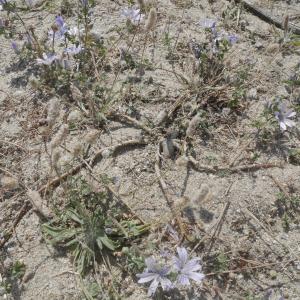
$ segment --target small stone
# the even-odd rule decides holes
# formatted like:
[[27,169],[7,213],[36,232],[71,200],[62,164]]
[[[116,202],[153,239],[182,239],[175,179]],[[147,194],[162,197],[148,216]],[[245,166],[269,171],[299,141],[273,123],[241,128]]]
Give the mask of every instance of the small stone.
[[4,188],[9,189],[16,189],[18,186],[18,180],[12,177],[7,176],[3,176],[1,179],[1,184]]
[[247,92],[246,96],[248,100],[256,100],[258,99],[257,90],[256,88],[252,88]]
[[160,125],[165,121],[166,121],[168,114],[166,110],[161,110],[163,111],[160,111],[156,118],[154,122],[155,126],[159,126]]
[[0,296],[4,296],[6,293],[6,292],[4,287],[0,287]]
[[175,163],[176,165],[186,167],[188,165],[189,161],[187,157],[185,156],[180,156],[176,161]]
[[269,274],[271,278],[272,279],[276,279],[277,276],[277,272],[274,270],[270,270]]
[[74,123],[81,120],[82,119],[82,115],[80,111],[76,110],[72,110],[74,111],[71,111],[69,115],[67,121],[68,119],[68,122]]
[[293,98],[296,100],[300,99],[300,88],[295,88],[292,93]]
[[280,47],[279,44],[273,43],[274,44],[270,44],[267,48],[266,50],[269,54],[273,54],[279,51]]
[[3,265],[4,263],[4,268],[7,270],[9,270],[13,264],[13,262],[11,258],[7,257],[4,261]]
[[13,95],[14,97],[18,98],[19,97],[23,97],[25,94],[25,92],[21,90],[18,90],[14,92]]
[[254,46],[257,50],[259,50],[265,47],[263,45],[261,42],[256,42]]
[[109,158],[107,157],[111,156],[111,150],[107,149],[104,149],[101,154],[103,158]]
[[239,280],[243,280],[244,278],[243,274],[239,274],[238,276],[237,274],[237,279]]
[[169,138],[167,138],[167,139],[163,141],[161,145],[162,145],[162,150],[163,156],[167,158],[171,158],[173,157],[175,152],[175,148],[173,142],[173,140]]

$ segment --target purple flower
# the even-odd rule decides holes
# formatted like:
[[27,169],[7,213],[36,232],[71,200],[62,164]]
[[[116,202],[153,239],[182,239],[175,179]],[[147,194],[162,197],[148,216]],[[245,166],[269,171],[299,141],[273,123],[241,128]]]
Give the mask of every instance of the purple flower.
[[12,41],[11,46],[14,51],[14,52],[18,54],[19,53],[19,49],[17,43],[14,41]]
[[40,58],[36,59],[36,60],[38,64],[51,65],[54,61],[58,59],[57,55],[53,54],[49,54],[43,53],[43,57],[42,59]]
[[216,26],[217,22],[215,20],[211,19],[204,19],[204,20],[199,22],[198,24],[199,24],[203,27],[209,29],[214,29]]
[[233,34],[228,34],[226,38],[227,38],[228,42],[232,45],[236,43],[238,40],[238,36]]
[[65,24],[65,23],[62,17],[60,16],[56,16],[55,21],[59,28],[63,27]]
[[79,53],[84,49],[81,45],[76,45],[78,46],[73,45],[73,46],[66,48],[65,48],[64,52],[71,54],[71,55],[75,55]]
[[296,112],[295,112],[290,109],[288,110],[286,106],[286,104],[281,104],[279,107],[279,111],[276,111],[275,113],[275,117],[278,121],[281,129],[284,131],[288,128],[286,127],[292,127],[296,125],[295,121],[291,120],[290,119],[290,118],[295,116],[296,114]]
[[177,249],[178,257],[174,257],[174,267],[177,272],[178,270],[177,282],[181,285],[190,285],[190,283],[189,279],[193,279],[197,282],[201,282],[205,276],[203,273],[200,273],[196,271],[201,271],[202,267],[201,266],[198,262],[201,258],[194,258],[190,260],[188,260],[188,254],[186,249],[178,247]]
[[67,24],[66,24],[61,16],[57,16],[55,19],[55,22],[58,27],[58,31],[53,31],[53,29],[51,29],[48,33],[50,39],[53,39],[53,35],[56,38],[60,39],[64,39],[65,38],[65,34],[68,32],[68,28]]
[[73,27],[66,32],[71,36],[75,37],[78,36],[78,37],[83,33],[84,29],[80,29],[76,26]]
[[145,15],[141,14],[140,9],[128,8],[126,8],[122,10],[121,15],[125,17],[130,20],[133,24],[137,24],[145,17],[143,16]]
[[148,290],[148,296],[153,296],[156,291],[156,290],[160,283],[163,290],[168,290],[173,287],[172,286],[172,282],[166,277],[170,272],[170,268],[167,266],[162,266],[157,263],[153,257],[151,257],[144,260],[147,267],[142,274],[136,274],[138,275],[136,276],[140,278],[138,282],[139,283],[144,283],[152,281],[152,282]]
[[30,7],[34,6],[33,5],[33,1],[31,0],[26,0],[26,4]]

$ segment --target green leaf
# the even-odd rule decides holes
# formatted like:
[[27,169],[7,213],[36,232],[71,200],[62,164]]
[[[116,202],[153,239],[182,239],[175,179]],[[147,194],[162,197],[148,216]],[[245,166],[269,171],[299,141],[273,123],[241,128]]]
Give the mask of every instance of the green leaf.
[[69,209],[66,213],[67,216],[74,221],[82,225],[84,224],[84,222],[80,217],[78,213],[74,210],[73,209]]
[[51,242],[55,243],[62,242],[68,239],[73,238],[76,234],[80,232],[80,229],[70,228],[65,229],[57,227],[53,227],[49,225],[45,224],[44,223],[43,228],[44,232],[52,237],[52,238]]
[[101,251],[103,248],[103,246],[100,238],[98,237],[96,240],[96,242],[98,246],[98,247]]
[[[117,248],[116,247],[115,243],[111,240],[105,235],[97,238],[97,244],[99,239],[101,242],[102,243],[109,249],[113,251]],[[100,249],[102,249],[101,247]]]

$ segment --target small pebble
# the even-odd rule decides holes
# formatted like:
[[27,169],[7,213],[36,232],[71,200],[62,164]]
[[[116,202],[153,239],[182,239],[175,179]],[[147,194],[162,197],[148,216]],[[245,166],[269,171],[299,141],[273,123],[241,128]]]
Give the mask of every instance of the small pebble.
[[248,100],[256,100],[258,99],[257,90],[256,88],[252,88],[247,92],[246,96]]
[[269,274],[270,274],[271,279],[276,279],[277,275],[277,272],[274,270],[270,270]]

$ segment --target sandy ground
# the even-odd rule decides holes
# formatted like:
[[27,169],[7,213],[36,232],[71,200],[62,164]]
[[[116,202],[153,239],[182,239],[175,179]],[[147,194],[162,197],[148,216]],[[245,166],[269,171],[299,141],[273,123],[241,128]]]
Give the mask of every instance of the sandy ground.
[[[223,166],[234,162],[235,166],[252,164],[254,155],[258,157],[255,163],[281,163],[283,167],[233,173],[219,172],[213,174],[176,164],[177,157],[164,159],[162,165],[162,173],[173,197],[192,196],[204,183],[209,187],[212,197],[196,209],[203,229],[212,236],[216,224],[222,223],[221,229],[209,252],[210,258],[224,252],[230,260],[229,269],[253,267],[244,272],[226,272],[222,275],[207,276],[204,287],[185,299],[300,299],[300,240],[299,211],[295,211],[286,231],[276,205],[281,186],[292,196],[300,196],[300,167],[288,161],[288,149],[299,149],[299,134],[290,135],[283,144],[277,141],[272,146],[263,148],[256,144],[255,129],[251,124],[263,110],[265,101],[276,96],[289,97],[283,82],[293,75],[299,61],[299,47],[294,51],[279,49],[278,40],[283,33],[249,12],[241,11],[240,22],[243,26],[229,27],[229,31],[239,36],[239,41],[232,48],[226,58],[230,69],[247,68],[246,90],[256,89],[258,97],[241,99],[246,108],[230,122],[221,121],[211,128],[209,134],[200,132],[191,140],[194,156],[201,164]],[[42,117],[49,99],[34,92],[28,83],[33,67],[19,63],[17,55],[10,48],[10,41],[1,37],[0,58],[0,177],[10,173],[32,188],[37,189],[47,181],[49,174],[49,167],[39,131],[38,119]],[[45,243],[40,230],[40,220],[33,211],[29,211],[18,224],[12,237],[0,250],[0,272],[3,277],[16,261],[23,261],[26,267],[25,277],[12,282],[12,293],[6,295],[7,299],[83,299],[82,287],[75,273],[68,253],[53,248]],[[146,145],[141,147],[131,147],[115,155],[102,159],[93,169],[95,176],[105,174],[116,179],[118,191],[135,212],[147,221],[154,222],[170,212],[154,171],[158,141],[149,138]],[[167,50],[161,41],[167,29],[171,36],[178,36],[178,42],[186,45],[191,38],[201,42],[205,36],[198,22],[206,18],[222,19],[222,11],[232,12],[228,1],[157,1],[158,23],[153,41],[145,53],[156,63],[167,69],[169,65],[166,60]],[[126,109],[131,106],[139,113],[141,122],[153,121],[161,109],[169,109],[183,92],[175,77],[161,70],[147,70],[141,82],[131,84],[127,94],[131,96]],[[96,5],[93,16],[95,23],[93,30],[105,39],[116,37],[115,27],[124,25],[124,19],[120,18],[120,12],[126,1],[104,1]],[[95,147],[110,146],[143,136],[147,136],[143,130],[123,123],[110,121],[106,124]],[[10,227],[27,198],[21,190],[8,191],[0,187],[0,224],[1,232]],[[36,27],[40,36],[47,31],[61,5],[57,1],[51,6],[25,15],[26,21]],[[297,1],[251,1],[276,17],[300,15],[300,5]],[[121,299],[147,299],[145,287],[137,284],[136,278],[126,278],[126,288]],[[211,273],[210,260],[205,260],[211,240],[198,249],[197,254],[204,259],[204,272]],[[162,138],[168,131],[177,131],[181,124],[179,120],[164,127],[161,132]],[[75,139],[83,135],[90,126],[86,124],[75,129],[71,138]],[[133,74],[126,70],[120,76],[120,82]],[[183,70],[189,71],[188,59],[183,60]],[[219,118],[220,112],[211,112],[212,117]],[[74,17],[66,18],[68,24],[75,22]],[[2,287],[0,297],[4,297],[5,292]],[[178,57],[185,56],[176,49]],[[182,112],[189,107],[187,102]],[[150,77],[154,84],[148,84]],[[168,299],[178,299],[170,295]],[[294,23],[300,22],[296,17]],[[271,288],[273,293],[268,297]]]

